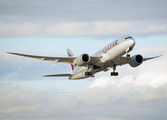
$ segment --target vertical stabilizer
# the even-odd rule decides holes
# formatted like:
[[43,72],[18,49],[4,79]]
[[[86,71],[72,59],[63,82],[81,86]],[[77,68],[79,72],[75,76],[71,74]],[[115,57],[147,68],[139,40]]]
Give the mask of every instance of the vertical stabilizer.
[[[70,49],[67,49],[67,53],[69,57],[73,57],[74,55]],[[71,65],[72,70],[75,70],[73,69],[77,66],[72,64]]]
[[67,52],[69,57],[73,57],[74,55],[70,49],[67,49]]

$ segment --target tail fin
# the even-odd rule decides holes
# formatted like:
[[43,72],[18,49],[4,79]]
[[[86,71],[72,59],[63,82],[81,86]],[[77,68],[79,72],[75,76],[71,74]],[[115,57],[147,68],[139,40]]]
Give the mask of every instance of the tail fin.
[[69,57],[73,57],[74,55],[70,49],[67,49],[67,53]]
[[[73,57],[74,55],[70,49],[67,49],[67,53],[69,57]],[[76,65],[71,64],[72,72],[76,66]]]

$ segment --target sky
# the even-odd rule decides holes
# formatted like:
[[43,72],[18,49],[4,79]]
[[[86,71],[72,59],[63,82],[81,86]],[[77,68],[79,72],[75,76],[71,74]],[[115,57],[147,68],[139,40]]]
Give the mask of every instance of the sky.
[[[167,102],[167,26],[167,0],[139,0],[128,0],[124,1],[120,0],[43,0],[0,0],[0,119],[4,120],[79,120],[144,120],[166,120]],[[70,80],[66,77],[56,78],[43,78],[42,76],[46,74],[65,73],[71,72],[71,67],[67,64],[44,61],[42,62],[38,60],[19,56],[10,55],[6,53],[7,51],[24,53],[37,55],[60,56],[67,56],[66,49],[70,48],[76,56],[86,53],[92,55],[109,43],[124,35],[130,35],[135,39],[136,43],[134,50],[130,53],[131,55],[140,54],[144,57],[163,55],[162,57],[148,61],[137,67],[133,68],[128,65],[118,66],[116,70],[120,73],[118,77],[111,77],[110,73],[112,69],[107,72],[101,72],[95,75],[95,77],[81,80]]]

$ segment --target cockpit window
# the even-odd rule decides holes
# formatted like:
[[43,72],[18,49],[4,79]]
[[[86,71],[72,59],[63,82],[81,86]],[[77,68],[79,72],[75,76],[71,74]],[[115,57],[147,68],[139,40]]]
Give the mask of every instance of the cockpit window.
[[132,39],[132,37],[127,37],[124,39]]

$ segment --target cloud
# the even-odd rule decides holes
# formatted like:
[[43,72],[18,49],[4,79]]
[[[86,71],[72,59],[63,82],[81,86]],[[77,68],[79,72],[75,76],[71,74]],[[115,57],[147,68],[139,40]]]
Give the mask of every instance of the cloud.
[[65,1],[53,0],[48,0],[47,2],[44,0],[28,0],[30,1],[16,0],[14,3],[10,0],[1,1],[0,7],[1,8],[0,15],[0,37],[42,37],[75,36],[107,36],[127,34],[143,35],[166,34],[167,24],[166,18],[167,14],[166,5],[166,0],[154,0],[150,3],[151,2],[146,0],[134,1],[128,0],[128,1],[90,0],[74,0],[70,1],[66,0]]
[[[113,77],[107,76],[103,73],[98,77],[86,88],[78,92],[74,93],[67,94],[63,94],[56,89],[26,89],[19,86],[13,85],[6,82],[0,83],[0,106],[0,118],[5,120],[7,119],[16,120],[26,119],[39,120],[37,119],[50,120],[54,119],[61,120],[73,120],[84,119],[90,120],[94,119],[101,120],[135,120],[133,119],[142,120],[153,120],[160,119],[165,120],[167,117],[166,113],[167,109],[167,73],[166,75],[167,67],[166,69],[167,50],[166,46],[156,47],[156,51],[163,52],[163,56],[159,58],[145,62],[140,66],[136,68],[132,68],[127,65],[117,69],[122,75],[118,77]],[[138,50],[148,54],[151,53],[150,49],[146,49],[144,50]]]
[[167,28],[167,22],[165,21],[157,21],[153,22],[147,21],[98,21],[96,22],[62,22],[58,23],[55,25],[48,25],[44,26],[39,24],[31,23],[27,23],[19,25],[15,24],[0,24],[0,37],[21,37],[19,36],[26,37],[52,37],[81,36],[113,36],[126,34],[137,35],[143,35],[166,34]]
[[149,120],[158,118],[161,119],[166,119],[166,115],[165,113],[167,104],[166,103],[167,97],[166,93],[167,89],[166,90],[167,85],[165,84],[155,88],[147,86],[134,86],[131,84],[125,84],[120,87],[114,86],[110,86],[103,88],[96,87],[92,88],[88,88],[77,93],[65,95],[58,95],[58,91],[51,89],[42,90],[22,89],[18,86],[5,85],[7,86],[0,90],[0,96],[3,96],[0,101],[1,105],[0,111],[1,115],[1,119],[8,119],[9,117],[13,120],[14,119],[29,119],[36,120],[41,119],[46,120],[44,119],[50,120],[55,119],[62,120],[60,119],[70,120],[85,119],[90,120],[95,119],[128,120],[132,120],[136,118],[139,120],[144,119]]
[[[86,88],[78,92],[67,94],[62,93],[56,89],[49,89],[25,88],[21,86],[11,84],[10,80],[32,80],[39,79],[43,74],[50,73],[51,65],[43,63],[41,64],[28,59],[11,57],[0,51],[0,112],[0,119],[7,120],[20,120],[24,119],[39,120],[75,120],[82,119],[90,120],[94,119],[99,120],[155,120],[159,119],[166,120],[167,118],[166,112],[167,110],[167,78],[166,69],[167,64],[166,45],[152,49],[149,48],[141,49],[135,52],[143,53],[144,56],[148,56],[156,54],[163,54],[163,57],[143,63],[140,67],[132,68],[127,65],[117,69],[121,75],[116,78],[108,76],[108,73],[99,73],[99,77],[96,77],[93,83]],[[84,36],[107,36],[127,34],[144,36],[145,35],[157,35],[166,34],[167,28],[166,13],[166,0],[153,0],[152,2],[143,0],[137,1],[131,1],[131,0],[120,2],[121,1],[95,0],[67,1],[48,0],[47,2],[43,0],[31,0],[27,1],[17,0],[14,2],[10,0],[0,0],[0,37],[33,37]],[[66,89],[63,85],[72,81],[63,82],[62,89]],[[74,80],[71,84],[75,84],[71,88],[77,88]],[[51,70],[55,73],[55,68]]]
[[0,36],[2,37],[6,36],[7,37],[16,37],[20,36],[18,37],[25,36],[33,36],[38,32],[40,31],[40,27],[33,23],[27,23],[23,24],[1,24],[0,27]]
[[14,3],[10,0],[4,0],[6,1],[1,0],[0,2],[1,12],[1,21],[23,22],[24,21],[31,22],[38,21],[36,22],[41,22],[46,24],[46,22],[50,23],[50,22],[54,23],[56,21],[63,21],[67,22],[71,21],[75,22],[92,21],[115,20],[115,21],[120,20],[165,20],[167,12],[166,11],[166,6],[165,6],[167,2],[164,0],[154,0],[151,2],[147,0],[134,1],[130,0],[124,1],[120,1],[98,0],[73,0],[69,1],[67,0],[63,1],[55,0],[48,0],[47,2],[44,0],[35,0],[37,1],[32,0],[26,1],[20,0],[16,0]]

